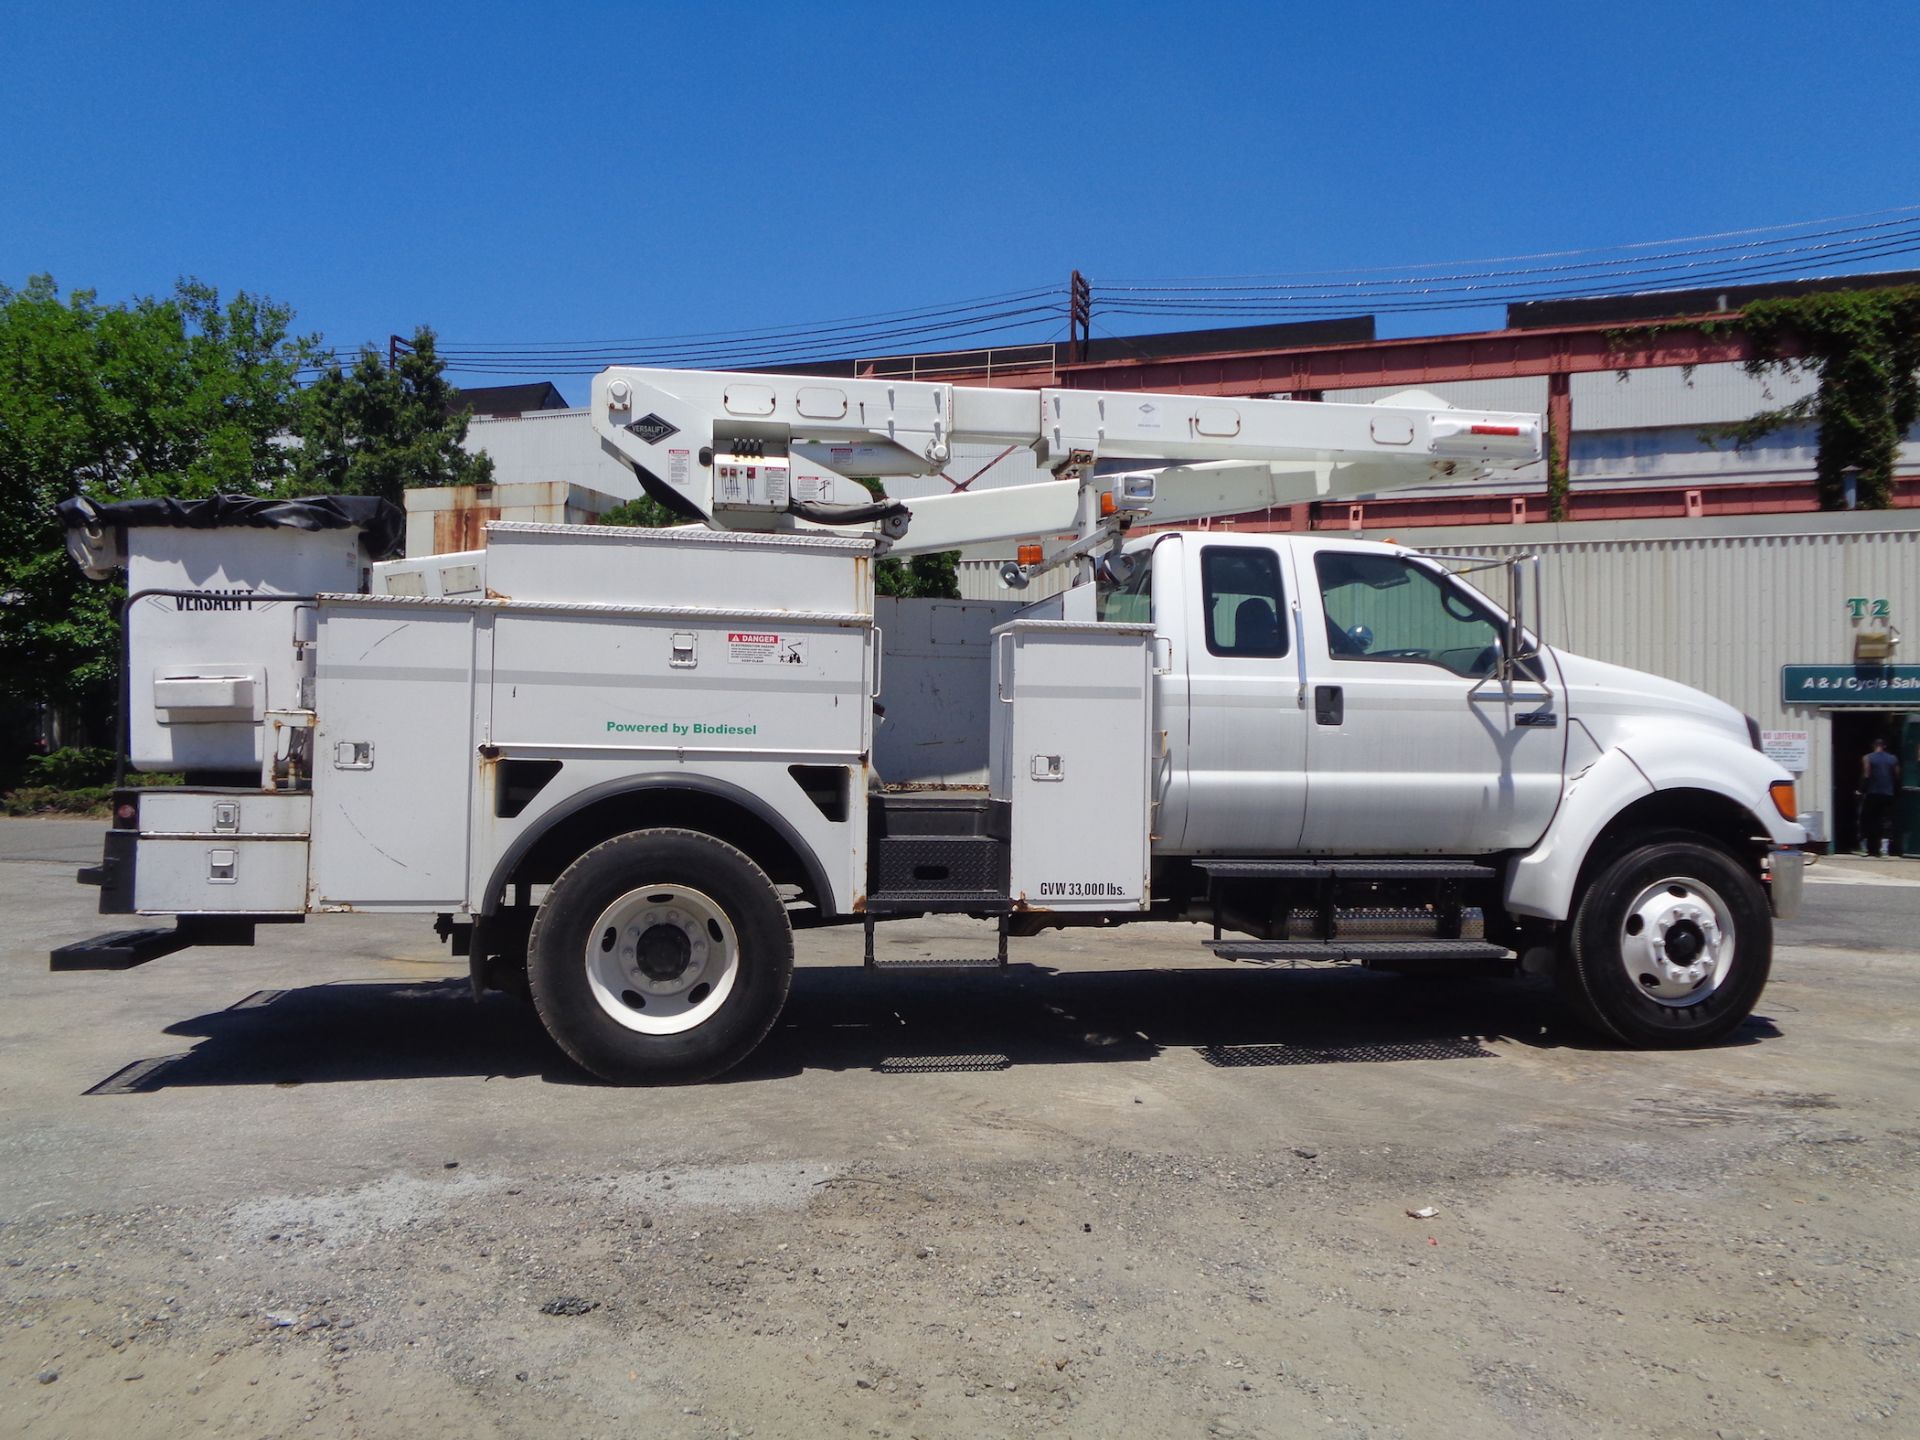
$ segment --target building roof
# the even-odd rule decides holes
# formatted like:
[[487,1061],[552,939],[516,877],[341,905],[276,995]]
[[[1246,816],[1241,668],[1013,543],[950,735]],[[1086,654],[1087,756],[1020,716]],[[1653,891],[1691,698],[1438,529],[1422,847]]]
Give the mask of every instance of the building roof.
[[567,401],[551,381],[535,383],[467,388],[456,390],[454,404],[457,408],[468,408],[476,416],[513,416],[532,411],[568,409]]
[[1739,310],[1752,301],[1817,293],[1900,287],[1920,284],[1920,271],[1899,271],[1812,278],[1705,289],[1650,291],[1624,295],[1584,297],[1518,303],[1507,306],[1508,327],[1520,329],[1647,320]]
[[[1370,315],[1124,336],[1090,337],[1085,357],[1088,362],[1234,352],[1248,350],[1370,342],[1375,338],[1375,317]],[[1023,364],[1052,365],[1057,353],[1065,354],[1065,342],[1018,342],[949,352],[909,352],[825,361],[780,362],[742,367],[750,371],[847,377],[915,373],[926,379],[980,368],[980,357],[992,353],[996,368],[1017,368]],[[942,359],[954,362],[943,368]]]

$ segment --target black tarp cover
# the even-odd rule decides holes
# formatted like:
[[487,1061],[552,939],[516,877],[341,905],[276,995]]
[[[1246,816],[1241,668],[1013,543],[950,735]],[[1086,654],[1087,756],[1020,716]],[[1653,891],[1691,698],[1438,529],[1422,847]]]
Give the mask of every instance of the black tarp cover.
[[397,557],[403,550],[405,533],[405,512],[387,500],[365,496],[321,496],[284,499],[230,495],[217,495],[199,499],[145,498],[100,505],[79,498],[66,500],[57,507],[63,526],[70,528],[118,527],[135,528],[145,526],[202,529],[233,527],[290,528],[311,532],[352,528],[362,529],[367,550],[374,560]]

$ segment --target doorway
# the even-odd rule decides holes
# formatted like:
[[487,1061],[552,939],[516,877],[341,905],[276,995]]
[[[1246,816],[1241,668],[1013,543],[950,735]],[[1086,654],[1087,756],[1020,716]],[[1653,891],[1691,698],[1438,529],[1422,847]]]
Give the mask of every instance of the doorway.
[[1920,843],[1920,833],[1907,833],[1916,827],[1906,822],[1905,812],[1920,796],[1920,762],[1905,736],[1920,734],[1920,714],[1896,711],[1833,711],[1829,711],[1833,786],[1830,826],[1834,850],[1838,853],[1857,853],[1862,843],[1859,790],[1863,760],[1877,737],[1902,761],[1902,793],[1896,797],[1891,835],[1897,852],[1904,845],[1909,852]]

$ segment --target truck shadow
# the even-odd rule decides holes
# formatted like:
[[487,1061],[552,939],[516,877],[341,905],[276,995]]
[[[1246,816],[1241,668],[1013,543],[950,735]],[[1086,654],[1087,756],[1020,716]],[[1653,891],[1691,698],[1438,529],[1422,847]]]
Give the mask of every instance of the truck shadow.
[[[797,971],[788,1005],[767,1041],[721,1083],[751,1084],[818,1070],[906,1074],[990,1072],[1035,1065],[1144,1063],[1181,1049],[1220,1069],[1498,1059],[1501,1044],[1547,1049],[1604,1049],[1564,1021],[1546,984],[1488,979],[1422,981],[1351,970],[1285,973],[1235,969],[1072,971],[1016,964],[1003,974],[907,977],[869,974],[856,966],[806,966]],[[557,1084],[597,1084],[554,1049],[529,1007],[499,995],[474,1005],[464,979],[407,983],[342,983],[254,993],[226,1008],[177,1023],[166,1032],[198,1041],[183,1053],[134,1060],[86,1091],[91,1095],[125,1095],[185,1086],[300,1085],[469,1076],[482,1079],[535,1076]],[[1752,1044],[1781,1033],[1756,1015],[1727,1044]]]
[[[1146,1062],[1168,1051],[1191,1051],[1209,1066],[1226,1069],[1435,1060],[1496,1060],[1502,1043],[1544,1049],[1609,1050],[1566,1020],[1549,982],[1483,978],[1414,979],[1353,968],[1279,972],[1257,968],[1129,969],[1059,972],[1043,966],[1012,965],[1004,975],[956,976],[945,980],[868,974],[851,966],[800,972],[782,1019],[760,1049],[721,1083],[746,1083],[823,1068],[901,1073],[988,1071],[1033,1064]],[[1780,1034],[1769,1019],[1755,1015],[1725,1044],[1751,1044]]]

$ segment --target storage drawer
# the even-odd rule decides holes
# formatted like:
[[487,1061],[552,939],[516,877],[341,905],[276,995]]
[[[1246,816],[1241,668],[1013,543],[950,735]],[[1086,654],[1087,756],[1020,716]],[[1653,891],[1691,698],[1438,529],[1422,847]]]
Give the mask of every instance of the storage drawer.
[[140,794],[139,829],[143,835],[187,835],[306,836],[310,831],[311,793],[269,793],[236,789],[182,788],[147,789]]
[[236,835],[175,838],[141,835],[135,856],[134,909],[140,913],[243,913],[266,914],[305,913],[309,845],[305,838],[254,838]]

